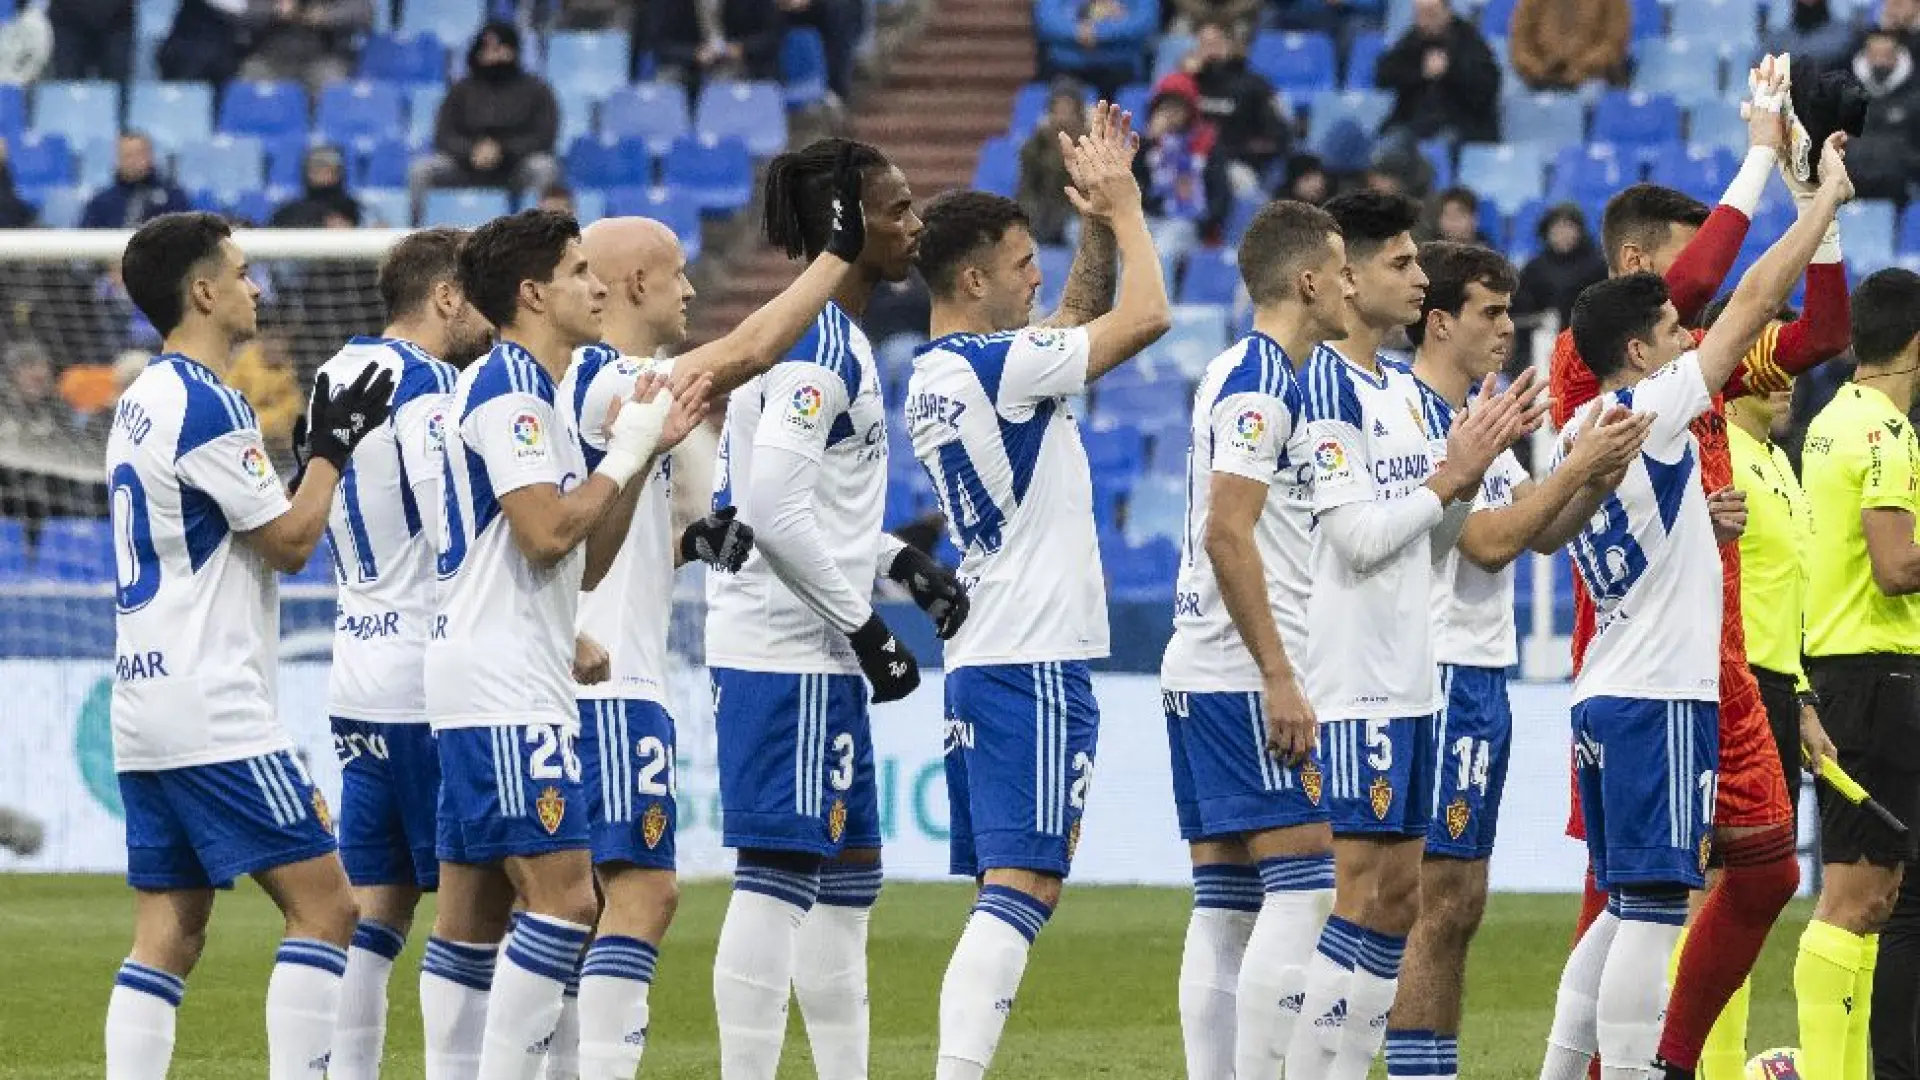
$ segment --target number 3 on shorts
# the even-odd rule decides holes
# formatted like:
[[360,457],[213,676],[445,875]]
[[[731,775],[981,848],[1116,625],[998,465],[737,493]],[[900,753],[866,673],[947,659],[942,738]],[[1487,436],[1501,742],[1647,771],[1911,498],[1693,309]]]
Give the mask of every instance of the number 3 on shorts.
[[[530,751],[528,776],[533,780],[556,780],[564,777],[568,783],[579,783],[581,775],[581,765],[575,749],[576,734],[571,728],[547,724],[528,724],[523,727],[525,743],[534,748]],[[560,763],[553,762],[556,754],[561,758]]]
[[833,790],[844,792],[851,788],[854,777],[855,742],[852,733],[843,731],[837,734],[832,741],[833,764],[828,776],[828,783]]

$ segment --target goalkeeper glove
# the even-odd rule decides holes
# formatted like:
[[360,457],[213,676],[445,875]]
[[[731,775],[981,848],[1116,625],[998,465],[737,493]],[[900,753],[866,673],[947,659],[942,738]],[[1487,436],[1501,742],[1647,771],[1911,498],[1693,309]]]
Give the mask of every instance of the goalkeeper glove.
[[886,576],[906,587],[915,603],[928,615],[941,639],[949,639],[962,627],[971,607],[967,593],[954,573],[911,544],[901,548],[889,568]]
[[873,688],[872,704],[879,704],[899,700],[913,692],[921,682],[917,660],[893,634],[878,613],[874,613],[863,625],[848,635],[863,672]]
[[741,569],[752,549],[754,533],[751,527],[737,519],[737,508],[729,505],[689,525],[680,538],[680,551],[686,562],[702,561],[717,570],[732,573]]
[[829,231],[824,251],[852,264],[858,260],[866,239],[863,208],[861,203],[862,171],[852,164],[852,142],[842,145],[836,161],[833,177],[834,193],[830,211]]
[[317,376],[308,413],[296,419],[293,431],[293,449],[297,468],[293,488],[297,489],[312,459],[328,460],[338,472],[344,472],[353,450],[373,429],[386,420],[395,383],[392,371],[371,363],[366,365],[346,388],[335,391],[327,374],[323,372]]

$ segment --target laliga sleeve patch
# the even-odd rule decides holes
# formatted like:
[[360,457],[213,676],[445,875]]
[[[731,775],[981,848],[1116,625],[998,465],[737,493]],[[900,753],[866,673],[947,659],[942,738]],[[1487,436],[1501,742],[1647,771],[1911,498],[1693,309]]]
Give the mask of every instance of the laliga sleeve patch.
[[1346,481],[1352,478],[1352,469],[1344,448],[1337,439],[1326,438],[1319,441],[1313,451],[1317,482],[1326,483]]
[[530,411],[522,411],[514,415],[511,424],[512,443],[514,459],[519,462],[531,462],[545,460],[548,455],[545,435],[538,417]]
[[818,386],[808,383],[796,388],[790,397],[786,407],[785,423],[790,429],[810,433],[816,431],[823,418],[824,410],[824,394]]
[[1268,429],[1268,419],[1260,409],[1248,408],[1242,410],[1235,419],[1229,442],[1231,449],[1250,454],[1257,452]]
[[438,454],[444,451],[445,445],[445,425],[446,421],[444,411],[436,411],[429,415],[426,430],[426,449],[429,454]]
[[1034,328],[1026,331],[1025,335],[1029,347],[1036,350],[1063,350],[1066,346],[1066,337],[1062,331],[1052,328]]
[[278,481],[277,475],[263,450],[257,446],[247,446],[241,452],[240,461],[244,475],[255,491],[264,492],[272,488]]

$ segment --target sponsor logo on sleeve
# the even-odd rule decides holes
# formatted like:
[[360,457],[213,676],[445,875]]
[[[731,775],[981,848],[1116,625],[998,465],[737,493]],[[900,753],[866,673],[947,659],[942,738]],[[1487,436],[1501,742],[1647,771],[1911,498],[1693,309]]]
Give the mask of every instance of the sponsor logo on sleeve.
[[817,386],[806,384],[795,389],[790,399],[785,420],[788,426],[802,431],[811,432],[816,429],[824,410],[824,395]]
[[511,425],[514,459],[523,462],[544,460],[548,453],[543,431],[538,417],[530,411],[523,411],[515,415]]
[[1343,448],[1337,440],[1329,438],[1320,441],[1313,450],[1317,482],[1331,482],[1352,479],[1352,470]]

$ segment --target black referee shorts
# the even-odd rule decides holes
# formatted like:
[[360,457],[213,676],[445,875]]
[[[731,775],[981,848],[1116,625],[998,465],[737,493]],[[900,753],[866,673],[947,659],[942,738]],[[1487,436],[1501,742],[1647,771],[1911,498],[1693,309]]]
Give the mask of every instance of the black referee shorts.
[[1801,789],[1804,770],[1799,727],[1799,701],[1795,677],[1754,665],[1748,665],[1759,686],[1761,700],[1785,775],[1787,792],[1792,809],[1796,839],[1798,835]]
[[[1872,654],[1808,659],[1808,674],[1817,696],[1823,724],[1838,749],[1840,765],[1898,819],[1912,827],[1920,825],[1920,656]],[[1840,796],[1829,784],[1816,785],[1820,813],[1823,862],[1838,864],[1862,861],[1889,867],[1915,861],[1916,853],[1912,836],[1902,840],[1871,814]]]

